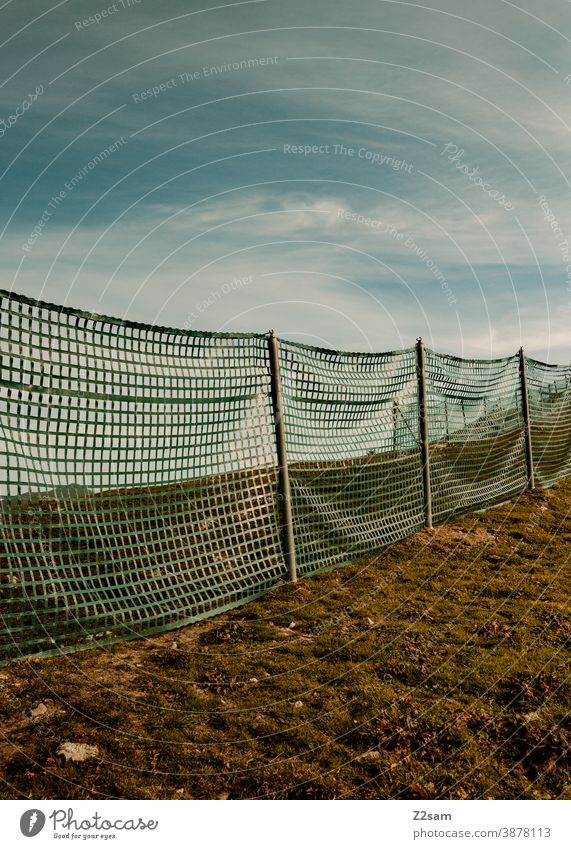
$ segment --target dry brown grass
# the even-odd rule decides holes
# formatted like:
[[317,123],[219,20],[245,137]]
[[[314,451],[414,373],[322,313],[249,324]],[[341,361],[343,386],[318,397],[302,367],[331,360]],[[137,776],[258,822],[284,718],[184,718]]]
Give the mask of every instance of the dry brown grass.
[[[571,797],[569,651],[571,640],[570,594],[571,584],[571,482],[539,491],[483,513],[475,513],[430,532],[423,531],[381,554],[283,588],[229,614],[155,637],[41,661],[19,662],[0,670],[0,700],[4,737],[0,750],[4,797],[61,798],[567,798]],[[96,744],[100,760],[64,766],[55,754],[62,741]],[[40,703],[48,709],[37,719],[29,715]]]

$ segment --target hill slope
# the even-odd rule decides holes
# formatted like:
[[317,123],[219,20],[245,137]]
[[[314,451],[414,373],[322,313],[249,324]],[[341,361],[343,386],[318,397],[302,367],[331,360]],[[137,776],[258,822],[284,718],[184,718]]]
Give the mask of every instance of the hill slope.
[[[274,591],[243,608],[166,634],[62,657],[13,664],[0,670],[0,708],[6,737],[0,745],[2,796],[42,798],[548,798],[571,797],[569,650],[571,646],[571,481],[549,490],[537,490],[513,503],[467,516],[431,532],[423,531],[381,554]],[[55,752],[64,741],[95,744],[101,759],[63,765]]]

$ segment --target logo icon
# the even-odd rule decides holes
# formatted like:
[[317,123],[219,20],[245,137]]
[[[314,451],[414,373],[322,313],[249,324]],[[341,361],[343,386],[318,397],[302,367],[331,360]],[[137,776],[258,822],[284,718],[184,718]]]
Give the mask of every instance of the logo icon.
[[43,812],[38,809],[32,809],[25,812],[20,819],[20,828],[23,835],[29,837],[37,836],[42,830],[46,822],[46,818]]

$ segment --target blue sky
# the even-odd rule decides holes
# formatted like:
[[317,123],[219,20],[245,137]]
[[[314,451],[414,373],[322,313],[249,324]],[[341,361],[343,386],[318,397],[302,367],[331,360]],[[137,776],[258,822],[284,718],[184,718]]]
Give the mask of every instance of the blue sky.
[[382,351],[411,345],[420,334],[432,348],[468,356],[504,356],[523,344],[530,356],[561,363],[570,361],[571,271],[570,169],[571,85],[571,18],[569,2],[429,0],[425,3],[367,0],[346,3],[262,0],[206,6],[206,0],[46,2],[11,0],[0,4],[0,257],[3,287],[46,300],[146,322],[196,329],[275,331],[284,337],[335,348]]

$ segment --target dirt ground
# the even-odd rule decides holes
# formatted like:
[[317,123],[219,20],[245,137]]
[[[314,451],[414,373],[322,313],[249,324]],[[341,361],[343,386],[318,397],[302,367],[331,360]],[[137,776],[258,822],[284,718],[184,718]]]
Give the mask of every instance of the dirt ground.
[[550,490],[537,490],[510,504],[473,514],[431,531],[423,531],[377,555],[273,591],[258,601],[208,621],[152,637],[44,660],[19,661],[0,669],[0,769],[2,798],[182,798],[187,799],[278,798],[359,799],[570,798],[571,484],[567,481]]

